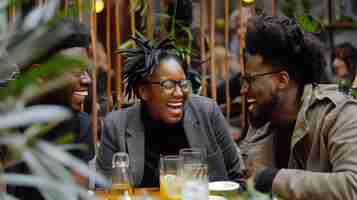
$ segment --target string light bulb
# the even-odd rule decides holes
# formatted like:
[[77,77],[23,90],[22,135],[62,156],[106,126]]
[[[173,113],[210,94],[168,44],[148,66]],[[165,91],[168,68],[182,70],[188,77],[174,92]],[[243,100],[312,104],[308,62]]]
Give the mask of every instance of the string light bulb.
[[103,0],[96,0],[95,3],[95,9],[96,13],[101,13],[104,9],[104,5],[105,5]]
[[245,5],[250,5],[256,2],[255,1],[255,0],[241,0],[244,6]]

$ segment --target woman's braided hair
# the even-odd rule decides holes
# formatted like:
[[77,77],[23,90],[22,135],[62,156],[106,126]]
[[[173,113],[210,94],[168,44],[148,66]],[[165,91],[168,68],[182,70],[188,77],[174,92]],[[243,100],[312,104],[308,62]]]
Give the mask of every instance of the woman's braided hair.
[[165,59],[172,58],[176,60],[183,68],[186,73],[186,65],[183,61],[182,56],[178,52],[173,44],[173,40],[169,38],[163,40],[163,41],[156,43],[147,39],[144,37],[136,37],[131,39],[137,44],[135,48],[128,49],[117,51],[124,56],[124,68],[123,77],[125,84],[125,93],[130,99],[133,95],[137,96],[136,89],[139,83],[147,77],[152,74],[159,65],[161,61]]

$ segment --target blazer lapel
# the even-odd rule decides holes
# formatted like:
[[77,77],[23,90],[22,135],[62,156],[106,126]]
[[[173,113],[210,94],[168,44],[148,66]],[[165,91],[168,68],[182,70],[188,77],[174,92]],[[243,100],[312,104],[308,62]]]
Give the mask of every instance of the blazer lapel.
[[132,173],[133,179],[135,185],[139,185],[142,181],[144,170],[144,162],[145,150],[144,152],[145,144],[145,134],[143,124],[140,117],[140,104],[137,104],[128,114],[127,124],[128,124],[126,131],[126,147],[129,155],[130,161],[130,168]]
[[195,148],[200,148],[207,149],[209,155],[211,148],[209,148],[209,141],[207,137],[207,136],[202,129],[202,128],[198,119],[199,115],[195,114],[191,104],[190,105],[189,99],[185,105],[185,109],[184,122],[183,124],[186,136],[190,147]]

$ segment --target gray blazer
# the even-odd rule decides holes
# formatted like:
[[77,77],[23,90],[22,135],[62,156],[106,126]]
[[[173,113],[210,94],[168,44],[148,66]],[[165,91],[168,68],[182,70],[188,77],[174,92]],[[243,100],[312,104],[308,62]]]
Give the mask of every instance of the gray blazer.
[[[210,181],[215,180],[230,180],[238,182],[244,185],[237,148],[228,131],[228,127],[224,117],[221,112],[217,104],[213,100],[201,96],[193,95],[185,102],[183,125],[190,147],[203,148],[207,149],[208,174]],[[117,111],[111,112],[105,119],[101,143],[97,157],[96,163],[99,170],[107,176],[110,176],[112,155],[116,152],[122,151],[128,153],[130,158],[130,168],[132,172],[133,180],[135,186],[140,186],[144,172],[145,138],[145,132],[140,113],[140,103],[131,107]]]

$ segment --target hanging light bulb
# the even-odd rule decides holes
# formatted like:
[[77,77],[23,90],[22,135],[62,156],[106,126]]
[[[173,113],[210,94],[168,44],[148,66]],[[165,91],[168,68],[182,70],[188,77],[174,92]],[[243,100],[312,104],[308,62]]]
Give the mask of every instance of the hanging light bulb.
[[256,0],[241,0],[244,6],[250,5],[256,2],[254,1]]
[[95,5],[95,9],[96,13],[101,13],[103,11],[104,7],[104,5],[105,5],[103,0],[96,0]]

